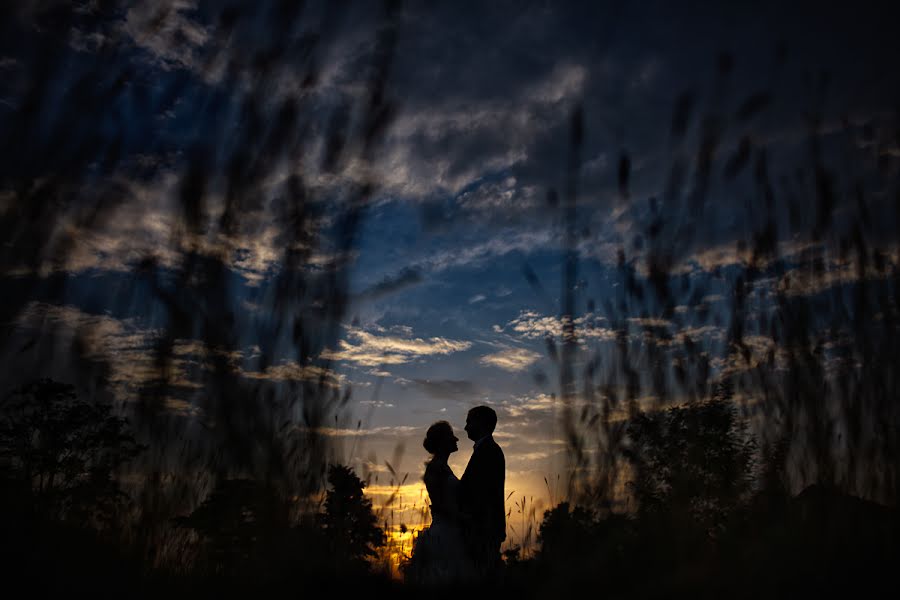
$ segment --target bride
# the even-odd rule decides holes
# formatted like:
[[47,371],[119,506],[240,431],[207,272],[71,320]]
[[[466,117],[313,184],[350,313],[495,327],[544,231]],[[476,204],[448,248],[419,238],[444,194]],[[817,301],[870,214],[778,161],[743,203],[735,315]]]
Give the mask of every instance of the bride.
[[423,479],[431,502],[432,524],[420,533],[415,543],[412,556],[406,570],[406,581],[426,585],[438,585],[463,581],[471,576],[472,570],[464,545],[458,501],[459,481],[447,463],[450,454],[458,450],[458,439],[447,421],[438,421],[428,428],[423,446],[433,456],[426,466]]

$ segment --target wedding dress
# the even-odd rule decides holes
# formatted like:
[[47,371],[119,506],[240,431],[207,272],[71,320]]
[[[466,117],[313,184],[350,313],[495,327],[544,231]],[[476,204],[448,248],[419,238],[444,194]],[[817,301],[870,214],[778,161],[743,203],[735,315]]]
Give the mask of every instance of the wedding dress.
[[458,500],[460,482],[447,464],[433,461],[426,467],[424,479],[431,503],[432,524],[420,533],[414,545],[413,554],[407,569],[407,580],[426,585],[438,585],[463,582],[472,576],[473,570],[465,549],[460,519]]

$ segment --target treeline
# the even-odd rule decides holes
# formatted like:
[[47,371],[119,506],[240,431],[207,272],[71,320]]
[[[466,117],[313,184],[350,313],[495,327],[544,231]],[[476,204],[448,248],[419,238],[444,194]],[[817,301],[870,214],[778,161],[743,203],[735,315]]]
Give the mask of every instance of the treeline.
[[540,549],[535,558],[519,562],[515,549],[509,552],[507,582],[513,590],[536,597],[576,594],[590,589],[609,597],[669,597],[681,594],[708,597],[794,597],[854,595],[893,587],[892,572],[900,554],[900,520],[895,509],[849,495],[837,488],[817,483],[792,496],[783,470],[786,442],[770,453],[760,452],[736,409],[729,386],[721,386],[712,399],[638,415],[625,424],[627,442],[628,494],[635,504],[633,512],[613,512],[599,496],[573,505],[565,501],[544,513],[539,532]]
[[[135,442],[127,421],[114,415],[110,406],[80,399],[71,385],[41,379],[5,397],[0,422],[2,560],[12,576],[40,592],[82,591],[136,594],[246,593],[263,590],[302,590],[315,586],[342,592],[416,593],[394,581],[375,559],[387,538],[364,492],[364,483],[346,466],[330,465],[327,486],[315,512],[300,510],[298,500],[266,482],[248,478],[221,478],[202,503],[189,512],[152,523],[140,501],[123,492],[117,474],[146,448]],[[731,388],[722,385],[711,399],[637,415],[626,422],[629,511],[613,510],[600,500],[564,501],[544,513],[539,531],[540,548],[532,558],[521,559],[517,548],[508,549],[499,592],[535,598],[595,589],[610,597],[655,597],[681,593],[746,597],[850,593],[887,583],[900,551],[897,511],[817,484],[793,496],[786,485],[782,455],[761,453],[734,405]],[[152,564],[159,542],[173,544],[168,564]],[[142,527],[168,532],[168,538],[140,535]]]
[[[0,475],[4,492],[0,495],[1,559],[10,576],[37,592],[159,593],[292,587],[323,583],[343,589],[363,586],[367,589],[392,586],[386,574],[372,569],[372,559],[386,539],[364,490],[364,484],[349,467],[334,464],[327,469],[328,486],[315,512],[303,514],[297,510],[298,498],[285,495],[277,486],[249,478],[220,479],[206,499],[189,514],[150,521],[151,508],[123,491],[119,475],[128,471],[131,478],[144,476],[124,468],[146,448],[135,441],[127,420],[114,415],[111,405],[79,398],[73,386],[46,379],[21,387],[5,397],[0,412]],[[169,564],[153,565],[160,541],[172,545]]]

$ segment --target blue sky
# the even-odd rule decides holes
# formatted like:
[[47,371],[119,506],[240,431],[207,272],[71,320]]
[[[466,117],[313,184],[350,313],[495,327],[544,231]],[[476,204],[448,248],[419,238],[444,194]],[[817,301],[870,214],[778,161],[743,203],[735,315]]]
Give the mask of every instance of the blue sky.
[[[351,387],[354,401],[339,411],[331,434],[344,461],[387,478],[383,461],[403,445],[401,470],[415,479],[426,457],[420,443],[428,423],[444,418],[461,430],[467,409],[482,402],[497,407],[510,476],[507,487],[543,495],[543,477],[564,469],[565,448],[558,419],[558,373],[546,340],[561,341],[563,240],[571,116],[578,106],[584,114],[575,203],[578,268],[575,295],[579,369],[594,359],[611,374],[616,330],[627,338],[639,367],[650,338],[700,343],[717,377],[749,368],[735,363],[726,344],[736,280],[751,263],[759,270],[749,315],[770,314],[775,291],[835,304],[864,277],[838,248],[859,226],[892,273],[897,269],[896,206],[898,82],[885,58],[896,54],[896,40],[877,6],[838,10],[750,4],[656,3],[404,3],[391,22],[376,3],[356,3],[336,11],[331,3],[312,3],[297,15],[278,15],[273,8],[239,5],[233,15],[216,3],[181,0],[102,8],[89,1],[57,14],[28,1],[10,9],[0,50],[0,129],[4,136],[0,216],[6,240],[2,257],[6,343],[9,383],[39,374],[86,380],[85,364],[102,364],[111,396],[127,405],[153,377],[153,344],[174,321],[173,304],[197,320],[174,336],[173,391],[164,404],[188,432],[214,425],[215,399],[202,399],[210,357],[223,353],[242,381],[271,383],[285,399],[294,384],[323,377],[336,389]],[[327,281],[329,272],[347,276],[348,303],[333,331],[316,319],[315,285],[284,298],[292,250],[311,282]],[[375,145],[366,146],[364,132],[386,26],[396,35],[383,88],[389,115]],[[373,184],[350,248],[340,247],[341,217],[365,184]],[[293,183],[302,181],[309,239],[291,228]],[[760,357],[779,344],[756,319],[745,334]],[[825,164],[834,184],[833,203],[822,208],[812,163]],[[311,354],[301,352],[286,323],[298,313],[312,335]],[[654,295],[649,264],[664,261],[669,302]],[[195,280],[184,273],[206,262],[221,266],[216,279]],[[223,319],[228,348],[202,346]],[[191,298],[211,291],[220,299],[199,312]],[[210,174],[199,192],[189,186],[192,167]],[[39,195],[48,180],[63,189],[52,203]],[[346,142],[328,159],[334,131],[346,131]],[[752,257],[766,230],[773,253]],[[464,445],[451,464],[460,473],[470,450]],[[76,338],[87,363],[77,362],[67,350]],[[629,273],[643,291],[639,300],[628,286]],[[653,391],[646,380],[641,397],[652,405]],[[236,206],[236,226],[222,217]],[[825,274],[807,277],[814,262]]]

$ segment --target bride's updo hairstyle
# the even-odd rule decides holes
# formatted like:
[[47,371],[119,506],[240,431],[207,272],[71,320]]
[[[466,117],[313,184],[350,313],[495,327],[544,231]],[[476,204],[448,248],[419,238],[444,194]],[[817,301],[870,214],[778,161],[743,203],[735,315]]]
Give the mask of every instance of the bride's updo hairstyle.
[[453,433],[451,425],[446,421],[438,421],[430,426],[427,431],[426,436],[423,442],[423,446],[428,453],[433,454],[439,451],[443,443],[449,438],[453,438]]

